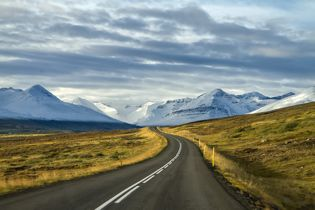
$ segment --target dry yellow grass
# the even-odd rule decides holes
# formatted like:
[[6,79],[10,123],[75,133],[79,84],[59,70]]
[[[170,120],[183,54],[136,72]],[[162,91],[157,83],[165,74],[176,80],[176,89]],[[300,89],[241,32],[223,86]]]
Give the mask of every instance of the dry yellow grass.
[[185,137],[196,142],[200,139],[201,144],[200,148],[206,152],[205,158],[211,163],[212,149],[213,145],[216,149],[215,163],[216,161],[216,169],[226,177],[232,184],[240,189],[263,199],[266,205],[271,204],[275,205],[282,209],[315,209],[315,103],[311,103],[266,113],[233,117],[229,118],[192,123],[175,127],[163,128],[164,131]]
[[157,155],[167,144],[167,140],[146,128],[145,129],[104,132],[59,134],[39,135],[0,135],[0,194],[3,194],[19,190],[51,183],[64,180],[68,180],[79,177],[115,169],[119,167],[136,163]]

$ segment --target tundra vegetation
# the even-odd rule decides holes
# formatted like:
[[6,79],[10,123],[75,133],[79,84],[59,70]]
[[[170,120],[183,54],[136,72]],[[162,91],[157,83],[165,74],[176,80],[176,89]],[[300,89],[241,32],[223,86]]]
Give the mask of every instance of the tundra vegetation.
[[23,189],[44,185],[55,182],[94,174],[119,168],[119,167],[136,163],[152,157],[158,154],[167,144],[166,140],[154,132],[147,128],[139,129],[102,132],[73,133],[37,134],[6,134],[0,135],[0,194],[4,194]]

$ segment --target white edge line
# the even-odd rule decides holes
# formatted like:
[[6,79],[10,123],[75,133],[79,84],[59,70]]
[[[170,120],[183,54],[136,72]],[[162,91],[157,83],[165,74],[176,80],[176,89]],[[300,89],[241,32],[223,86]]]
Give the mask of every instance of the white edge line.
[[[96,210],[102,210],[104,208],[116,199],[126,192],[132,188],[145,180],[149,177],[153,175],[154,174],[158,174],[163,171],[163,169],[165,165],[164,165],[149,175],[137,182],[130,186],[125,189],[108,200],[95,209]],[[174,158],[176,157],[177,158],[181,152],[182,146],[181,142],[175,138],[174,138],[179,144],[179,148],[177,153],[176,154]]]
[[139,188],[139,186],[135,186],[135,187],[121,197],[116,201],[115,202],[115,203],[119,203],[123,200],[133,192],[137,189]]

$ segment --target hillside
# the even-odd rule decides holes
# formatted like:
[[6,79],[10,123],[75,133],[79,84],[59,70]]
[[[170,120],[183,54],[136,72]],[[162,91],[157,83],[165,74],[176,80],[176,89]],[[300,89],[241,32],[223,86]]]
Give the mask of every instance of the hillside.
[[216,169],[230,182],[236,187],[257,197],[262,198],[263,202],[275,205],[282,209],[315,209],[315,203],[315,125],[315,103],[307,103],[309,104],[300,105],[269,112],[250,115],[246,115],[226,118],[222,119],[197,122],[175,127],[162,128],[167,132],[182,136],[192,140],[199,140],[207,146],[208,157],[206,154],[206,159],[211,159],[210,150],[214,145],[217,152],[216,161]]

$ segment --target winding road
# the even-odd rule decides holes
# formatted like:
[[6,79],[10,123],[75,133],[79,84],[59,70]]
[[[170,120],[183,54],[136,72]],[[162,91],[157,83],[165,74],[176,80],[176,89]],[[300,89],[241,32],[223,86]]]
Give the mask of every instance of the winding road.
[[[233,210],[244,209],[244,207],[228,193],[224,189],[216,180],[214,176],[205,163],[197,147],[192,143],[184,138],[164,133],[160,133],[168,139],[169,143],[166,149],[156,157],[137,164],[112,171],[75,180],[54,184],[49,186],[6,196],[0,198],[0,210],[97,210],[106,209],[129,210]],[[160,132],[156,129],[153,130]]]

